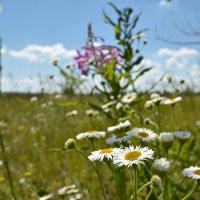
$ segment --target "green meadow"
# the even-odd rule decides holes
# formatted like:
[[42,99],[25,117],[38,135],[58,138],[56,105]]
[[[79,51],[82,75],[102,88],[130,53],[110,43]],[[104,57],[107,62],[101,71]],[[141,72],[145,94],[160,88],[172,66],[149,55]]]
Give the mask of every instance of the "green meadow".
[[[93,102],[98,103],[98,97],[80,96],[82,95],[72,96],[63,95],[59,98],[54,95],[39,95],[37,101],[30,102],[31,95],[21,95],[1,94],[0,101],[1,141],[4,147],[4,155],[0,150],[0,199],[3,200],[11,199],[10,178],[12,181],[12,185],[16,199],[23,200],[34,200],[46,194],[54,193],[53,199],[65,199],[57,194],[57,189],[74,184],[75,184],[83,198],[89,200],[99,200],[103,199],[97,177],[90,164],[84,157],[74,150],[68,150],[64,149],[64,144],[67,139],[71,138],[76,139],[76,135],[82,132],[90,130],[97,130],[106,131],[107,127],[117,124],[114,120],[109,119],[100,111],[98,116],[87,116],[86,110],[91,109],[88,102]],[[182,170],[187,167],[193,165],[195,161],[199,164],[199,156],[200,128],[195,123],[200,117],[200,95],[191,94],[189,95],[182,95],[183,100],[175,105],[175,113],[170,106],[160,106],[161,131],[171,131],[182,130],[191,132],[191,139],[185,143],[183,148],[172,171],[173,175],[171,176],[172,182],[178,189],[178,193],[181,197],[185,195],[187,187],[191,185],[192,180],[186,179],[179,185],[183,178]],[[134,112],[129,119],[131,123],[131,127],[144,127],[149,128],[157,132],[154,126],[143,123],[146,118],[154,118],[149,110],[144,109],[145,99],[135,107],[135,112],[139,113],[140,118],[136,118]],[[103,183],[108,199],[112,200],[117,199],[115,190],[113,186],[113,176],[107,168],[105,164],[102,164],[99,170],[103,179]],[[76,141],[77,146],[87,157],[92,150],[89,141],[86,140]],[[179,148],[179,144],[176,140],[169,151],[169,158],[173,160],[175,157]],[[103,139],[99,139],[95,141],[96,150],[102,147],[107,147]],[[190,198],[198,200],[200,193],[196,191]],[[65,115],[73,110],[78,110],[77,115],[69,116]],[[6,170],[4,156],[6,156],[6,161],[10,171],[9,176]],[[110,135],[107,133],[106,138]],[[138,199],[146,199],[142,197]]]

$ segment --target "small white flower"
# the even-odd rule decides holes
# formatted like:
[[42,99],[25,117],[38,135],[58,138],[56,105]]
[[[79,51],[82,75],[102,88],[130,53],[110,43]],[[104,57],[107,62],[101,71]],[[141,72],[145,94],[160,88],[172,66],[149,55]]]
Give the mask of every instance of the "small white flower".
[[54,98],[57,99],[59,99],[63,96],[60,94],[56,94]]
[[132,37],[133,41],[135,39],[139,39],[145,36],[145,34],[144,33],[140,33],[140,34],[133,35]]
[[46,103],[42,103],[41,106],[41,108],[46,108],[47,106],[47,104]]
[[86,110],[86,114],[89,116],[94,117],[100,114],[98,113],[100,112],[90,109],[88,110]]
[[39,198],[39,200],[47,200],[52,199],[53,195],[53,193],[52,193],[45,195]]
[[176,130],[175,135],[178,139],[181,139],[186,140],[190,138],[191,134],[190,132],[178,131],[177,132]]
[[50,106],[52,106],[54,104],[53,101],[49,101],[48,104]]
[[171,105],[176,103],[182,100],[182,97],[178,96],[179,97],[169,98],[168,98],[162,101],[162,104],[167,105]]
[[76,136],[77,140],[82,140],[84,138],[96,138],[105,137],[105,135],[106,133],[102,131],[90,130],[92,131],[86,131],[88,132],[81,133]]
[[118,124],[114,126],[108,127],[107,131],[110,132],[114,132],[114,131],[129,127],[131,126],[131,124],[129,120],[124,121],[126,122],[121,122]]
[[124,147],[126,148],[122,149],[115,154],[114,155],[113,159],[113,163],[119,167],[125,166],[130,167],[130,166],[142,164],[143,162],[144,161],[148,159],[153,159],[153,156],[154,152],[150,149],[146,147],[142,147],[136,146],[137,147],[131,146],[127,147]]
[[192,166],[183,170],[183,175],[189,177],[191,177],[193,179],[200,179],[200,167],[194,166],[195,167]]
[[2,162],[4,161],[0,160],[0,167],[2,167],[4,163]]
[[161,172],[162,174],[162,172],[165,173],[169,171],[170,167],[170,162],[165,158],[159,158],[161,159],[156,159],[153,163],[153,168],[157,171]]
[[38,101],[38,97],[36,96],[34,96],[30,98],[30,102],[37,102]]
[[88,156],[88,159],[91,161],[98,161],[96,160],[103,161],[104,159],[111,160],[112,160],[114,153],[118,152],[116,151],[120,149],[116,148],[105,148],[107,149],[103,149],[96,151],[92,152],[90,156]]
[[130,93],[122,97],[122,103],[127,104],[132,103],[134,100],[135,102],[135,100],[137,97],[137,93],[133,92],[131,93]]
[[199,126],[200,126],[200,120],[198,121],[196,121],[196,125]]
[[68,189],[67,186],[65,186],[63,187],[58,189],[57,191],[58,195],[62,196],[66,195]]
[[152,93],[150,96],[150,99],[155,99],[160,97],[160,94],[156,93]]
[[144,142],[149,142],[157,139],[158,137],[158,135],[151,130],[150,129],[142,128],[135,128],[131,130],[130,133],[131,134],[135,137],[136,137],[143,141]]
[[133,137],[131,134],[123,133],[117,133],[119,134],[115,134],[110,137],[111,138],[106,139],[106,143],[109,144],[120,143],[125,142],[129,140]]
[[116,109],[119,110],[122,108],[123,108],[123,104],[120,102],[116,104]]
[[114,99],[113,101],[111,101],[101,106],[102,109],[104,110],[117,103],[116,102]]
[[67,199],[70,200],[79,200],[83,198],[83,195],[81,194],[78,194],[71,196]]
[[174,139],[174,134],[170,132],[164,132],[160,133],[160,141],[163,142],[172,142]]
[[78,111],[77,110],[73,110],[71,111],[67,113],[66,112],[66,117],[76,116],[78,113]]

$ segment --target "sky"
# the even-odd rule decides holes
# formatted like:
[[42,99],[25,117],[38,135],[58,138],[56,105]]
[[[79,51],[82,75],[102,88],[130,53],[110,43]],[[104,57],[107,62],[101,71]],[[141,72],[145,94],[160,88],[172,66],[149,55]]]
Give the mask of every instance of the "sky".
[[[60,87],[56,84],[61,78],[57,69],[50,64],[51,60],[58,58],[63,66],[71,62],[76,53],[76,49],[79,49],[86,44],[88,23],[92,23],[95,34],[104,38],[106,44],[115,44],[114,36],[112,28],[107,24],[103,20],[102,12],[105,11],[111,18],[116,19],[116,15],[109,5],[107,0],[23,0],[19,0],[15,1],[9,0],[0,0],[0,34],[3,40],[2,61],[3,68],[2,91],[7,92],[13,91],[18,92],[39,92],[42,84],[47,90],[56,90]],[[180,45],[174,45],[157,40],[157,36],[176,41],[195,41],[199,39],[197,37],[185,35],[176,29],[175,23],[187,30],[191,30],[188,24],[192,24],[194,28],[200,31],[199,23],[200,13],[199,15],[200,0],[174,0],[170,3],[167,3],[163,0],[109,0],[120,8],[131,7],[135,13],[143,12],[139,21],[137,30],[145,28],[150,29],[145,34],[145,38],[149,44],[142,50],[147,65],[153,65],[154,69],[147,75],[142,78],[138,83],[138,87],[143,87],[142,83],[151,82],[152,77],[158,79],[164,73],[172,74],[180,78],[188,78],[193,81],[196,87],[200,90],[200,69],[199,65],[200,51],[200,45],[192,45],[188,46]],[[48,79],[49,75],[55,75],[55,84],[49,85]]]

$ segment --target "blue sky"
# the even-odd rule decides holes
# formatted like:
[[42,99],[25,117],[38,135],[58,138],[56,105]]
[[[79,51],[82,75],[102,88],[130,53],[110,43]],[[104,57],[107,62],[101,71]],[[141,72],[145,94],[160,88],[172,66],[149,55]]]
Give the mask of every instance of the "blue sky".
[[[108,0],[25,0],[19,0],[15,1],[9,0],[0,0],[0,33],[3,39],[4,50],[3,57],[3,91],[24,91],[31,90],[36,91],[39,89],[38,82],[38,75],[45,77],[52,74],[58,75],[58,71],[49,64],[54,57],[59,57],[62,63],[65,64],[70,61],[75,49],[79,48],[85,44],[87,35],[87,26],[90,21],[93,25],[93,29],[96,35],[103,37],[108,44],[115,44],[113,32],[112,28],[103,22],[102,11],[105,10],[111,17],[115,18],[115,14],[108,4]],[[141,12],[143,13],[139,22],[138,29],[143,28],[150,28],[145,36],[148,41],[148,45],[142,50],[148,64],[155,64],[155,69],[153,73],[160,76],[164,71],[177,74],[184,77],[188,70],[191,71],[191,76],[196,76],[196,70],[198,72],[199,46],[176,46],[164,43],[156,39],[157,33],[165,38],[169,38],[175,40],[195,40],[196,38],[183,35],[177,31],[173,24],[174,22],[187,27],[188,21],[198,28],[200,0],[174,0],[171,4],[167,4],[160,0],[109,0],[121,8],[128,7],[132,7],[136,13]],[[32,83],[38,86],[34,87]]]

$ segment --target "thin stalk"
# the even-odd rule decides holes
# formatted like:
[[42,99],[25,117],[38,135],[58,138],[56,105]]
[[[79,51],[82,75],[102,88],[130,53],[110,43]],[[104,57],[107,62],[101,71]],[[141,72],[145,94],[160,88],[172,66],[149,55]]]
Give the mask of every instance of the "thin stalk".
[[5,150],[5,146],[3,141],[3,137],[1,131],[0,132],[0,142],[2,153],[3,158],[5,167],[6,168],[7,178],[8,176],[9,185],[11,192],[11,193],[13,200],[16,200],[17,199],[15,194],[13,181],[10,170],[8,161]]
[[153,192],[153,187],[151,187],[151,189],[148,194],[146,198],[144,199],[147,200],[151,197],[151,196]]
[[89,162],[92,166],[94,170],[97,174],[99,180],[100,186],[102,190],[103,194],[105,200],[107,200],[107,199],[103,185],[101,177],[98,169],[98,165],[96,163],[96,167],[92,162],[89,161],[87,156],[78,149],[76,147],[75,150],[76,150]]
[[138,189],[137,194],[138,194],[146,187],[150,185],[151,185],[151,181],[149,182],[148,182],[142,186]]
[[138,188],[137,179],[138,174],[137,167],[138,166],[134,166],[134,186],[135,184],[134,191],[134,200],[137,200],[137,186]]
[[183,146],[181,143],[177,154],[173,162],[172,161],[171,169],[172,167],[175,163],[177,159],[178,158]]
[[168,184],[167,175],[164,180],[164,200],[168,200]]
[[188,197],[189,199],[189,197],[195,190],[196,189],[197,189],[199,185],[197,184],[195,184],[192,190],[183,198],[180,200],[186,200]]

